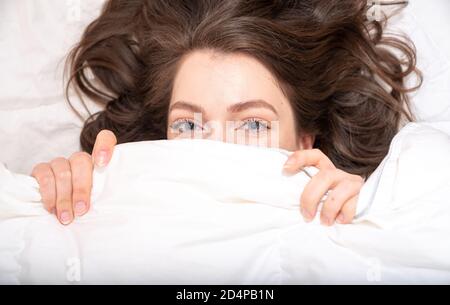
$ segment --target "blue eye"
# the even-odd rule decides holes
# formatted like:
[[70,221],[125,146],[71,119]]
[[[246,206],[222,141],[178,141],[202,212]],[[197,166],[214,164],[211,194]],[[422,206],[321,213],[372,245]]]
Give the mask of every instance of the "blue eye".
[[196,130],[202,130],[202,127],[197,125],[196,123],[187,119],[182,119],[184,120],[180,120],[173,123],[170,127],[174,132],[179,133],[184,133],[188,132],[191,133]]
[[248,131],[256,133],[263,132],[264,132],[270,129],[270,128],[267,122],[257,119],[253,118],[244,122],[244,123],[241,127]]

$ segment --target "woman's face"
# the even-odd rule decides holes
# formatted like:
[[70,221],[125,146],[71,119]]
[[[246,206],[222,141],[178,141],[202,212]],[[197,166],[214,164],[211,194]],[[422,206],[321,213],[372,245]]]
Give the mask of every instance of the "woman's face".
[[312,137],[305,135],[296,135],[294,114],[288,101],[271,73],[258,61],[249,56],[242,54],[221,54],[208,50],[200,50],[188,54],[183,60],[175,77],[168,119],[168,139],[179,139],[192,138],[209,139],[240,144],[277,147],[292,151],[311,148],[313,141]]

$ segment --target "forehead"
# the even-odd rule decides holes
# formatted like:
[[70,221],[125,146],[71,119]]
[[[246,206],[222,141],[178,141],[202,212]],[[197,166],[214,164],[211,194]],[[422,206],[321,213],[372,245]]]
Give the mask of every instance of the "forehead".
[[262,99],[278,107],[287,101],[275,78],[265,66],[255,59],[245,54],[226,54],[214,52],[210,50],[199,50],[189,54],[183,59],[175,77],[171,103],[181,100],[193,103],[200,104],[205,107],[212,104],[216,107],[225,107],[244,100]]

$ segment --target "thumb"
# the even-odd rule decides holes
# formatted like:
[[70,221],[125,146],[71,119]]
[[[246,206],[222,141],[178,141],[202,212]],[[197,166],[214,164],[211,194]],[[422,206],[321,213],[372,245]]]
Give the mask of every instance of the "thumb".
[[111,159],[115,145],[117,144],[117,139],[113,132],[105,129],[100,131],[97,135],[92,154],[92,159],[94,164],[100,167],[103,167],[107,165]]

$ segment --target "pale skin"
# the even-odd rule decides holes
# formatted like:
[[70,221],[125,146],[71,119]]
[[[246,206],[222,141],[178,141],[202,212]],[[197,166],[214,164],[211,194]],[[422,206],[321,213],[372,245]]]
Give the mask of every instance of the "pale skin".
[[[295,121],[293,112],[289,103],[272,74],[254,58],[243,54],[219,54],[210,50],[198,50],[185,55],[175,77],[168,117],[167,139],[171,140],[194,137],[213,140],[221,140],[226,139],[225,135],[235,131],[237,135],[232,138],[232,142],[249,143],[256,139],[263,140],[278,135],[278,147],[293,152],[282,169],[288,174],[295,174],[305,167],[314,166],[320,170],[309,182],[302,193],[299,204],[301,213],[307,222],[312,221],[318,213],[318,206],[324,195],[331,190],[324,203],[320,215],[320,220],[323,225],[329,226],[335,223],[346,224],[351,222],[355,215],[358,196],[364,181],[362,177],[350,174],[336,168],[326,155],[317,149],[313,149],[314,137],[307,134],[298,135],[295,131]],[[84,152],[76,152],[69,158],[57,158],[47,163],[40,163],[33,168],[31,175],[37,179],[44,206],[49,212],[54,213],[62,224],[67,225],[88,212],[91,205],[90,199],[94,166],[105,167],[111,159],[117,141],[115,135],[110,131],[102,129],[97,136],[92,155]]]

